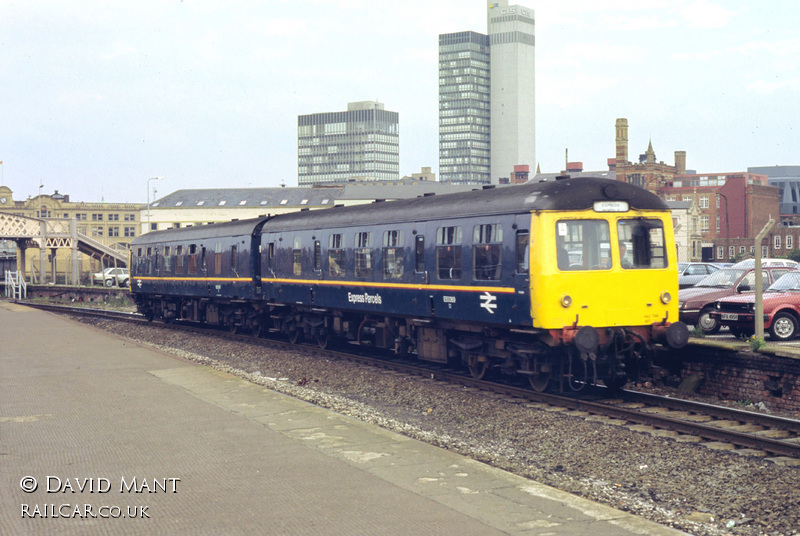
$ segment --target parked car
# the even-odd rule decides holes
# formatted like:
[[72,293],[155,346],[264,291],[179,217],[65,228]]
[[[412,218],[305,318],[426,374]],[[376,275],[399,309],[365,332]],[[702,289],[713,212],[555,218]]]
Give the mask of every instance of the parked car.
[[98,284],[102,284],[107,287],[111,287],[115,285],[121,286],[127,286],[129,282],[129,272],[127,268],[116,268],[112,267],[110,268],[106,268],[101,272],[93,274],[92,279],[93,283]]
[[[742,268],[723,268],[711,274],[692,287],[679,290],[679,319],[687,324],[701,327],[705,333],[710,334],[718,332],[721,326],[719,322],[711,316],[716,300],[730,296],[747,293],[751,296],[755,289],[755,270]],[[767,288],[780,277],[793,269],[786,267],[769,267],[762,269],[763,277],[763,288]]]
[[[789,259],[775,258],[762,258],[761,262],[762,268],[765,267],[780,266],[784,267],[797,268],[800,264],[800,263]],[[743,260],[733,265],[734,268],[755,268],[755,260],[751,258]]]
[[[772,339],[781,341],[793,339],[798,335],[800,323],[800,270],[794,270],[785,274],[772,284],[763,294],[763,307],[764,329],[768,331]],[[723,325],[727,325],[735,336],[752,335],[755,331],[755,298],[753,294],[748,296],[733,296],[716,301],[711,316]]]
[[680,289],[693,286],[710,274],[715,272],[721,268],[715,264],[709,263],[693,262],[691,263],[678,263],[678,280]]

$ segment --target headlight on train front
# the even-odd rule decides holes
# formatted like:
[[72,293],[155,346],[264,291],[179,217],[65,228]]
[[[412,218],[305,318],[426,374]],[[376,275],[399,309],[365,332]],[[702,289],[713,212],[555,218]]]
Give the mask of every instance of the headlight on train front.
[[568,295],[563,295],[560,301],[562,307],[567,308],[571,306],[572,302],[572,298]]
[[660,298],[663,304],[669,304],[671,300],[671,296],[669,292],[665,291],[661,293]]

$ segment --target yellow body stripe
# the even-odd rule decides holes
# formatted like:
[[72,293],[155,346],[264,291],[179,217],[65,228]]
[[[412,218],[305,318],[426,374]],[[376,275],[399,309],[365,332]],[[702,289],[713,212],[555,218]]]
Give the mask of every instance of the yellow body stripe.
[[[280,283],[310,285],[358,287],[400,289],[431,290],[461,292],[491,292],[501,294],[513,294],[517,291],[511,287],[470,286],[390,283],[329,280],[315,280],[277,278],[273,279],[262,279],[263,283]],[[202,277],[193,278],[177,277],[162,277],[136,276],[131,279],[146,281],[174,281],[197,282],[251,282],[251,278],[224,278]]]

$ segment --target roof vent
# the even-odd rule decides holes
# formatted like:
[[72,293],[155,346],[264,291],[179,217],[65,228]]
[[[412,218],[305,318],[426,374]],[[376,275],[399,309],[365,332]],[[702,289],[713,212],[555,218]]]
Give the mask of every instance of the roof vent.
[[423,197],[428,197],[435,196],[435,192],[434,192],[423,193]]
[[375,203],[381,203],[385,202],[385,199],[384,199],[378,198],[380,199],[376,199],[372,202]]
[[556,180],[560,180],[569,179],[570,177],[570,175],[565,173],[565,174],[558,175],[556,178]]
[[495,185],[483,185],[482,188],[483,190],[487,190],[494,189],[495,187]]

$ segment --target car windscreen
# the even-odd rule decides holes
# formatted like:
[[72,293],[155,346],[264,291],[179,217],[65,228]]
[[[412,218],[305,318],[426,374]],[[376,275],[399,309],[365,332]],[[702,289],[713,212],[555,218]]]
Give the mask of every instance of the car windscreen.
[[735,269],[720,269],[704,278],[695,285],[697,287],[704,287],[727,288],[732,287],[742,276],[747,270]]
[[766,291],[773,292],[800,291],[800,271],[794,271],[785,274],[776,280]]

